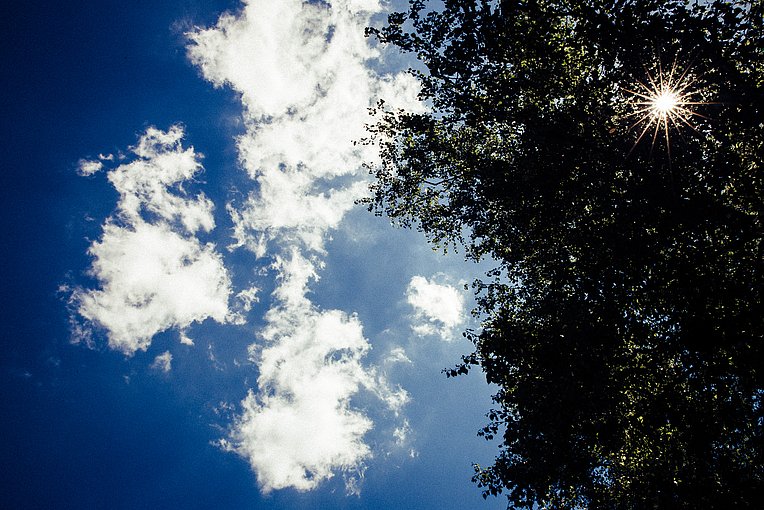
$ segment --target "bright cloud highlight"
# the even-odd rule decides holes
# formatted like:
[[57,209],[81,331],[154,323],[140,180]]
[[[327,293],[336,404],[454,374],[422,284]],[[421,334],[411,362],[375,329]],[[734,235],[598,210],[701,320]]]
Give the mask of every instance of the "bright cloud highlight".
[[89,273],[98,280],[101,288],[88,290],[77,287],[72,294],[71,302],[76,310],[87,322],[106,329],[110,347],[128,355],[147,349],[156,333],[175,327],[182,330],[192,323],[211,318],[219,322],[227,321],[230,280],[221,258],[212,244],[202,244],[195,235],[199,230],[209,231],[215,226],[212,214],[213,204],[202,194],[189,199],[179,186],[202,170],[193,148],[183,149],[181,142],[184,133],[180,127],[174,126],[166,132],[150,127],[131,150],[135,160],[120,165],[108,173],[108,178],[120,195],[116,213],[105,222],[101,239],[90,245],[89,254],[94,258]]
[[449,341],[454,339],[455,329],[465,321],[464,306],[464,296],[452,285],[436,283],[433,278],[429,280],[422,276],[414,276],[409,283],[406,294],[407,300],[414,310],[413,319],[411,327],[416,334],[421,336],[430,335],[438,335],[444,340]]

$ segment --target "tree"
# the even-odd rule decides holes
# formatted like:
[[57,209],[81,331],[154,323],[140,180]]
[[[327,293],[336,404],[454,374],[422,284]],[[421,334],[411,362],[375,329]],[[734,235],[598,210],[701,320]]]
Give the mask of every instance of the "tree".
[[[416,55],[423,67],[410,71],[419,78],[428,113],[391,110],[380,104],[369,137],[381,146],[382,164],[370,168],[375,177],[368,207],[404,226],[417,226],[436,246],[463,246],[469,259],[494,259],[497,268],[475,284],[482,329],[466,332],[476,349],[446,374],[458,375],[478,365],[499,389],[482,435],[500,442],[494,465],[476,468],[474,480],[488,496],[505,493],[511,506],[554,508],[752,508],[762,501],[764,360],[762,223],[764,154],[764,33],[761,2],[654,0],[461,0],[446,0],[435,9],[413,0],[408,12],[391,14],[385,27],[367,31],[379,40]],[[660,84],[674,85],[660,99]]]

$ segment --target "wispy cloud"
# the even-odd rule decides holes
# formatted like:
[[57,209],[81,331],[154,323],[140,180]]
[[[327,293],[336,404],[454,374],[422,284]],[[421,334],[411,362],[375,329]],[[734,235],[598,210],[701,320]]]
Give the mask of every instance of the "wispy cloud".
[[[267,312],[265,325],[250,350],[260,372],[256,388],[242,402],[243,411],[232,428],[227,446],[249,460],[264,491],[288,487],[307,491],[339,471],[360,473],[371,452],[363,437],[373,426],[370,416],[351,406],[351,398],[361,390],[374,394],[396,413],[408,399],[406,391],[392,388],[377,371],[362,364],[369,347],[359,317],[339,310],[322,310],[307,297],[310,283],[318,279],[326,238],[367,189],[362,163],[376,159],[375,148],[352,143],[364,137],[368,109],[380,97],[391,98],[415,108],[417,88],[410,75],[380,76],[369,69],[368,62],[378,56],[363,37],[363,30],[380,6],[376,0],[338,0],[330,5],[319,2],[250,0],[238,15],[224,14],[214,27],[190,32],[189,56],[207,78],[217,86],[229,85],[241,95],[247,132],[238,139],[240,161],[255,185],[245,201],[227,206],[235,225],[233,247],[246,247],[259,257],[271,256],[278,278],[273,307]],[[348,476],[348,491],[359,490],[354,477]]]
[[171,370],[172,366],[172,362],[173,356],[169,351],[165,351],[165,352],[156,356],[152,364],[151,363],[151,368],[167,373]]
[[99,289],[75,288],[69,300],[82,320],[75,320],[79,338],[93,325],[105,329],[110,347],[128,355],[147,349],[156,333],[173,327],[181,329],[210,317],[221,323],[227,319],[230,280],[221,257],[212,244],[202,244],[195,235],[199,230],[210,231],[214,226],[212,202],[202,194],[189,198],[181,187],[182,183],[191,179],[202,169],[195,149],[182,147],[183,129],[174,125],[167,132],[150,127],[130,151],[133,159],[108,172],[108,179],[120,195],[116,213],[105,222],[101,238],[90,246],[89,254],[94,258],[89,273],[99,281]]
[[429,280],[422,276],[414,276],[409,283],[406,293],[407,301],[414,311],[411,326],[413,331],[420,336],[431,335],[437,335],[447,341],[453,340],[456,328],[465,321],[464,302],[464,296],[458,289],[446,283],[437,283],[434,278]]

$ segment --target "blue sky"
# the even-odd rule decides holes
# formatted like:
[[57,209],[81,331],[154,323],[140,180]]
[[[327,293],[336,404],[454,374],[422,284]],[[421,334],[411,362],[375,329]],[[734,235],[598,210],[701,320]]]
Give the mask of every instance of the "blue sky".
[[323,4],[183,0],[163,2],[77,2],[2,6],[2,164],[3,293],[0,371],[3,386],[0,500],[7,508],[501,508],[502,500],[483,501],[471,480],[471,462],[490,462],[495,447],[475,436],[490,405],[490,390],[479,373],[449,381],[440,373],[471,349],[459,332],[472,326],[470,293],[462,288],[484,269],[432,250],[418,233],[396,229],[353,204],[365,191],[368,178],[360,163],[374,161],[374,149],[351,144],[363,133],[367,107],[379,98],[416,110],[416,84],[400,70],[400,58],[369,47],[361,28],[381,18],[375,1],[357,0]]

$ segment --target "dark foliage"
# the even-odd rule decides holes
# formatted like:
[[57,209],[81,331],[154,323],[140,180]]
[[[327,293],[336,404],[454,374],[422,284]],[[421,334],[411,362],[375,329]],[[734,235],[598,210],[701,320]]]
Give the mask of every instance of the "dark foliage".
[[[764,395],[762,214],[764,207],[764,33],[761,2],[686,2],[677,0],[511,1],[447,0],[428,9],[423,1],[412,1],[410,11],[391,15],[385,28],[368,30],[375,38],[415,54],[426,70],[417,73],[430,113],[420,114],[378,107],[370,138],[382,146],[383,163],[371,169],[376,177],[369,208],[406,226],[417,225],[436,246],[463,245],[471,259],[492,258],[498,267],[476,285],[483,328],[467,334],[476,347],[449,375],[461,374],[478,365],[499,389],[482,436],[500,441],[500,450],[493,466],[477,467],[474,479],[487,495],[506,494],[510,504],[521,507],[642,509],[761,508]],[[670,147],[651,131],[635,146],[641,128],[633,128],[631,96],[625,89],[675,65],[697,91],[693,100],[714,104],[694,105],[693,129],[683,124],[670,130]]]

